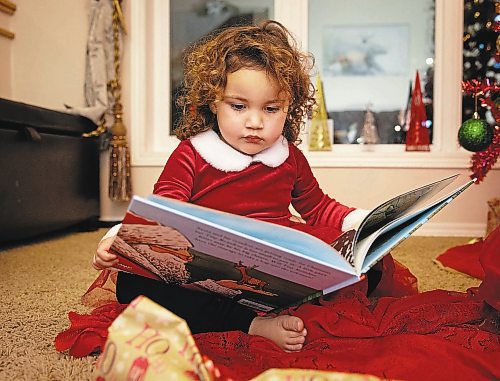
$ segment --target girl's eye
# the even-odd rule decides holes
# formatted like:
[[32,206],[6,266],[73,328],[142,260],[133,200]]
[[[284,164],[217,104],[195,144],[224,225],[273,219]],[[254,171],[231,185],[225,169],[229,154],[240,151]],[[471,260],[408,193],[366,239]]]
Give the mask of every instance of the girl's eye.
[[279,111],[280,109],[279,107],[275,106],[267,106],[265,109],[266,112],[271,113],[275,113]]
[[243,104],[235,104],[233,103],[230,105],[232,109],[237,111],[241,111],[245,109],[245,105]]

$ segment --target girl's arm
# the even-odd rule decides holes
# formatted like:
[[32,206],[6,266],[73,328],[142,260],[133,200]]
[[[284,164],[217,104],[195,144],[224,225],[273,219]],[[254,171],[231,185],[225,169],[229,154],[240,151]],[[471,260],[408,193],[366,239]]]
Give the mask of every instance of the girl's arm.
[[[154,193],[160,195],[184,201],[188,201],[191,197],[191,193],[194,181],[194,164],[195,152],[191,145],[186,141],[182,141],[170,156],[158,180],[154,187]],[[117,224],[110,229],[103,237],[99,243],[93,258],[93,267],[99,270],[113,266],[117,261],[116,256],[108,251],[122,224]]]
[[163,170],[154,187],[153,193],[159,195],[183,201],[189,201],[191,197],[194,183],[195,171],[195,162],[196,152],[188,140],[183,140],[170,156],[165,165]]
[[369,211],[349,207],[342,204],[325,194],[321,189],[305,157],[301,151],[292,145],[290,153],[294,155],[296,164],[297,174],[296,181],[292,195],[292,204],[294,208],[308,224],[320,226],[331,226],[340,230],[345,231],[357,225],[367,215]]

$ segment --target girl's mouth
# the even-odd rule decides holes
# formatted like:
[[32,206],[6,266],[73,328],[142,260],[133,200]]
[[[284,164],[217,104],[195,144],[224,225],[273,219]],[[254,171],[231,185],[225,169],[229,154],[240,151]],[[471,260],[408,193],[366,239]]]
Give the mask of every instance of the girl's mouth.
[[260,143],[263,139],[257,136],[245,136],[244,139],[247,143],[250,143],[255,144]]

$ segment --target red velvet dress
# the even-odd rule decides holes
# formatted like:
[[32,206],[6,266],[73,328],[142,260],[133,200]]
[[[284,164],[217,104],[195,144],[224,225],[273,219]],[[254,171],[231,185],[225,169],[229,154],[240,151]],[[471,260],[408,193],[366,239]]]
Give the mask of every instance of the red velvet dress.
[[[288,144],[288,157],[281,163],[273,158],[267,159],[267,165],[261,162],[241,162],[240,167],[233,163],[246,159],[243,155],[233,150],[234,158],[225,158],[220,156],[222,163],[217,163],[217,157],[211,164],[202,156],[205,149],[219,150],[218,143],[198,142],[198,147],[202,154],[195,148],[190,140],[183,140],[169,158],[154,188],[154,193],[223,211],[282,225],[295,227],[313,233],[316,229],[326,241],[325,232],[330,229],[331,241],[340,234],[343,220],[355,208],[348,208],[323,193],[313,175],[309,165],[302,152],[292,144]],[[290,221],[292,215],[289,209],[290,203],[306,222],[307,226],[299,225]],[[232,166],[225,166],[224,160],[232,160]]]

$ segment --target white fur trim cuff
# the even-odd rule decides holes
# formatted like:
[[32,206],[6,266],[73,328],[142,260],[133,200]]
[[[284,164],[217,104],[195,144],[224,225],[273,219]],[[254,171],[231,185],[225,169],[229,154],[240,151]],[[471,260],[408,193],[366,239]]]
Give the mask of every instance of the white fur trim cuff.
[[368,210],[360,209],[356,209],[351,212],[344,218],[342,226],[342,231],[346,231],[356,227],[361,223],[364,218],[368,215],[370,211]]
[[103,240],[108,238],[117,236],[118,232],[121,227],[121,225],[123,224],[119,223],[110,228],[106,233],[101,239],[100,242],[104,241]]

